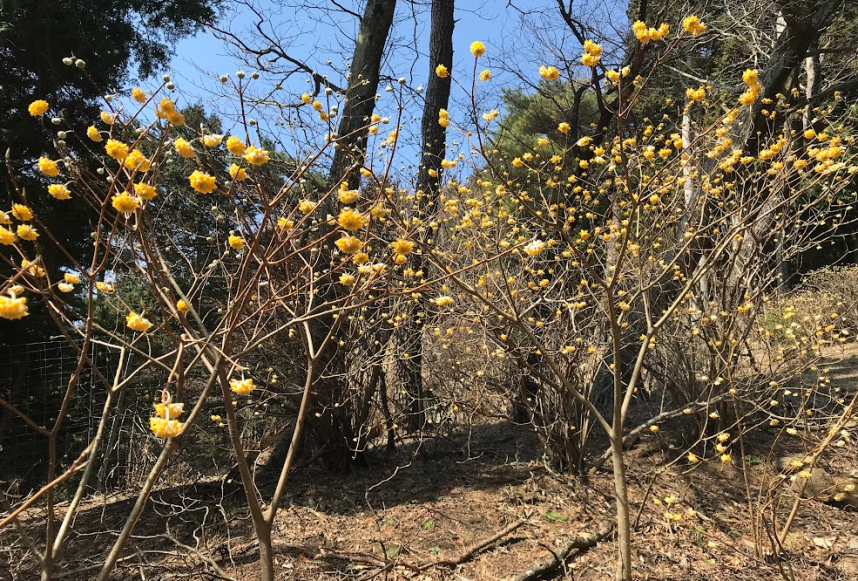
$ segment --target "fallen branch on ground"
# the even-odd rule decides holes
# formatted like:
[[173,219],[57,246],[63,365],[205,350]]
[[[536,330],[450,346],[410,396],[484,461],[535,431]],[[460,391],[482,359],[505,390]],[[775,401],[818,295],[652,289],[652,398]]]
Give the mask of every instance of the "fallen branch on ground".
[[510,581],[531,581],[537,579],[559,567],[570,557],[573,552],[592,547],[609,535],[614,531],[614,525],[606,525],[597,532],[574,537],[561,546],[558,550],[552,552],[552,556],[536,562],[524,572],[512,578]]

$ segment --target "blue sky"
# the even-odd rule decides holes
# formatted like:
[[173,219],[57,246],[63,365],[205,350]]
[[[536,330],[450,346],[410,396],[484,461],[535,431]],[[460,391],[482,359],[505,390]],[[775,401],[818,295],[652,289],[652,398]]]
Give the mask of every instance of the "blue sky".
[[[472,41],[481,40],[487,46],[487,55],[478,62],[477,71],[490,67],[493,74],[492,82],[479,84],[479,106],[481,110],[499,108],[499,86],[512,87],[538,80],[538,65],[552,63],[552,57],[540,44],[540,35],[546,36],[562,50],[580,51],[580,46],[562,37],[569,36],[557,13],[555,0],[514,0],[512,9],[506,0],[458,0],[455,14],[453,75],[467,90],[454,86],[450,110],[453,118],[467,114],[474,59],[468,50]],[[281,5],[291,0],[251,0],[264,16],[263,30],[289,46],[288,54],[306,62],[341,86],[346,85],[342,73],[347,68],[343,58],[349,55],[358,25],[356,18],[346,15],[328,18],[322,8],[331,4],[326,0],[317,0],[318,9],[294,10]],[[177,43],[170,73],[178,88],[177,93],[185,103],[199,101],[225,119],[225,130],[236,130],[235,106],[235,101],[216,80],[217,76],[243,70],[249,74],[255,68],[239,61],[235,51],[209,29]],[[399,2],[391,37],[393,41],[382,74],[406,78],[406,87],[424,86],[429,76],[428,61],[429,0],[424,7],[415,10],[410,2]],[[421,101],[412,95],[405,108],[402,135],[409,138],[400,141],[401,163],[403,171],[417,159]],[[247,7],[227,11],[216,26],[229,29],[248,43],[265,44],[252,29],[256,18]],[[282,103],[295,103],[299,95],[310,88],[309,75],[303,73],[290,76],[273,98]],[[381,84],[377,112],[395,119],[398,104],[407,92],[393,82],[393,92],[384,92],[386,83]],[[621,2],[604,0],[591,3],[583,17],[613,19]],[[256,83],[257,94],[265,94],[282,79],[264,73]],[[259,128],[266,136],[285,131],[275,126],[272,118],[259,113]],[[539,21],[542,25],[539,33],[523,24],[522,14],[526,10],[530,21]],[[363,3],[358,0],[339,0],[341,5],[360,11]],[[504,68],[524,71],[522,78]],[[447,140],[454,143],[456,135],[449,135]],[[311,7],[315,0],[304,0]]]

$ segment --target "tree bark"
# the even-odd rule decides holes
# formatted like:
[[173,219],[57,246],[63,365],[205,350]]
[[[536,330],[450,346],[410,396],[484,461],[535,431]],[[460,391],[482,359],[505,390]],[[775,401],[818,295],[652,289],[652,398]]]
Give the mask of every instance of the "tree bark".
[[359,170],[365,159],[369,120],[375,108],[375,98],[378,88],[381,62],[395,12],[396,0],[368,0],[360,26],[350,69],[348,92],[341,116],[338,132],[339,138],[330,173],[330,180],[332,185],[344,180],[348,182],[350,188],[356,188],[360,180]]
[[[426,243],[432,234],[427,214],[437,206],[439,183],[446,146],[446,128],[439,124],[439,110],[448,108],[452,79],[438,77],[434,70],[440,63],[452,69],[453,52],[454,0],[432,0],[431,11],[429,62],[429,79],[427,84],[421,129],[422,141],[422,160],[418,173],[415,212],[424,225],[417,235],[418,242]],[[423,328],[431,306],[422,294],[414,303],[410,319],[402,334],[407,356],[403,362],[406,369],[406,390],[409,400],[408,427],[414,431],[419,430],[424,424],[422,373],[423,351]],[[424,271],[428,266],[419,252],[411,257],[413,271]]]

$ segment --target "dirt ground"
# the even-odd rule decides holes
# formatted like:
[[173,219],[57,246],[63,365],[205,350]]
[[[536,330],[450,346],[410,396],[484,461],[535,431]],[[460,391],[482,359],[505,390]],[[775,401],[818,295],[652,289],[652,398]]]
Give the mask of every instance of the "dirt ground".
[[[511,580],[556,553],[568,538],[601,530],[614,519],[613,484],[608,470],[583,479],[554,474],[541,463],[538,441],[526,428],[496,422],[425,442],[419,453],[403,448],[392,454],[371,454],[370,465],[341,476],[310,468],[296,474],[274,530],[279,580]],[[757,554],[748,497],[756,498],[760,481],[775,473],[768,455],[772,435],[762,429],[746,442],[744,470],[736,452],[734,465],[669,463],[681,455],[663,434],[647,434],[628,455],[632,515],[638,525],[634,537],[635,580],[754,580],[782,578],[782,574],[801,581],[858,579],[858,513],[849,505],[804,499],[781,555]],[[239,490],[234,483],[215,481],[161,489],[155,493],[113,578],[154,580],[231,578],[242,581],[256,579],[256,549]],[[133,496],[90,499],[76,521],[57,579],[73,581],[91,580],[133,501]],[[616,546],[610,535],[593,547],[573,553],[563,567],[541,578],[587,580],[612,578]],[[34,560],[27,555],[14,530],[0,531],[0,580],[38,579]],[[829,453],[822,465],[833,477],[858,477],[855,445]],[[858,379],[858,350],[832,371],[832,381],[853,386]],[[795,496],[787,483],[775,494],[781,523]],[[524,522],[484,548],[472,549],[523,518]],[[29,513],[23,523],[38,538],[40,514]],[[796,453],[801,443],[783,446],[779,454]],[[464,557],[459,565],[431,564]],[[665,512],[683,515],[677,522],[665,519]]]

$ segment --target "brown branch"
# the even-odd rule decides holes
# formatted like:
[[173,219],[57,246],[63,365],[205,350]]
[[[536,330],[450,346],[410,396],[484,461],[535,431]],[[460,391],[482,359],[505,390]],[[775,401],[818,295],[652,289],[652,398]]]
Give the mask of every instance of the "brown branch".
[[573,552],[593,547],[599,542],[613,533],[614,529],[614,525],[605,525],[601,529],[594,533],[585,534],[574,537],[568,541],[557,551],[552,551],[552,556],[548,558],[540,560],[535,563],[525,571],[511,578],[510,581],[532,581],[539,578],[561,566],[571,556]]

